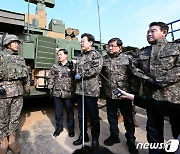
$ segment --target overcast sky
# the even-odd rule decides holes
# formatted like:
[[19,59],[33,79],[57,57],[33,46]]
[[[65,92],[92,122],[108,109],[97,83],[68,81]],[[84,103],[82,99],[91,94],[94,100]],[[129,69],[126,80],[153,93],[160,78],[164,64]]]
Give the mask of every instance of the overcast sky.
[[[99,0],[100,13],[101,25],[102,38],[102,42],[107,43],[107,41],[113,37],[119,37],[123,42],[125,46],[135,46],[140,48],[148,45],[146,38],[146,32],[148,28],[149,23],[156,21],[162,21],[168,23],[180,19],[180,0],[117,0]],[[68,28],[68,27],[75,28],[80,30],[80,34],[87,32],[93,34],[98,41],[99,39],[98,10],[97,4],[97,0],[55,0],[55,8],[47,8],[47,12],[48,24],[52,18],[62,20],[65,22],[65,27]],[[1,3],[0,8],[21,13],[27,12],[27,3],[23,0],[3,0]],[[30,4],[30,13],[35,15],[35,10],[36,6],[34,4]],[[175,24],[174,25],[173,29],[180,29],[180,22]],[[180,38],[180,32],[175,33],[175,38]],[[171,41],[171,37],[169,35],[167,40]]]

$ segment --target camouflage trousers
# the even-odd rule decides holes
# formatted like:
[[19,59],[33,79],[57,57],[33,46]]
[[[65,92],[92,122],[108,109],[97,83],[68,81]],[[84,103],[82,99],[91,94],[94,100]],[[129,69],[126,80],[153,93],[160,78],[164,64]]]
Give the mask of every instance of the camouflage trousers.
[[0,99],[0,138],[3,138],[12,134],[16,135],[16,131],[17,131],[19,125],[19,121],[20,115],[22,109],[23,103],[23,96],[15,96],[10,98]]

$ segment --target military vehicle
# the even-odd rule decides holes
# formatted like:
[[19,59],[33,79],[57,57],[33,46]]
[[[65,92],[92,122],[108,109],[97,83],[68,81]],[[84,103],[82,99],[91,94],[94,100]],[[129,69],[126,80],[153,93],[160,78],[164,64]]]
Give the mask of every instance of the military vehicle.
[[[56,48],[65,48],[68,52],[68,59],[75,59],[76,56],[81,53],[80,44],[76,36],[79,34],[79,30],[70,28],[65,29],[65,25],[63,21],[56,19],[52,19],[47,27],[46,7],[53,8],[55,5],[55,0],[25,0],[28,4],[28,13],[23,14],[0,9],[0,50],[2,50],[2,39],[6,32],[10,34],[15,34],[19,37],[21,41],[20,50],[20,54],[24,57],[30,73],[31,79],[31,91],[28,97],[35,96],[44,96],[49,94],[47,87],[47,77],[49,70],[54,63],[56,63],[57,59]],[[94,48],[104,54],[107,52],[100,46],[104,46],[97,40],[94,44]],[[36,4],[36,14],[29,14],[29,3]],[[138,48],[127,47],[123,50],[135,50]]]
[[[29,12],[24,14],[9,11],[5,10],[0,10],[0,34],[2,39],[4,33],[7,32],[11,34],[15,34],[21,39],[20,53],[25,59],[26,63],[28,66],[31,77],[31,91],[30,96],[42,96],[48,94],[47,87],[47,75],[50,68],[57,60],[56,49],[59,48],[66,48],[69,52],[68,59],[72,59],[81,52],[80,47],[80,42],[75,40],[69,40],[64,38],[66,37],[65,30],[65,25],[63,21],[55,19],[52,19],[47,29],[46,24],[47,20],[46,13],[46,7],[54,8],[55,4],[55,0],[24,0],[30,2],[28,3],[33,3],[37,5],[36,10],[36,14],[29,14]],[[2,42],[1,45],[2,50]]]

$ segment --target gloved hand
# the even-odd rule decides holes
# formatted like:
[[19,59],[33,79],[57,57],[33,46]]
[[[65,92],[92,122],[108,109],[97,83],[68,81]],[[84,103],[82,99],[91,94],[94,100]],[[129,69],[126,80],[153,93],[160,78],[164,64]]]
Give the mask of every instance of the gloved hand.
[[67,66],[69,69],[73,69],[73,65],[74,65],[72,61],[68,61]]
[[30,94],[30,90],[26,90],[25,92],[25,96],[29,96]]
[[120,97],[122,94],[119,88],[118,88],[114,90],[113,89],[113,93],[115,97]]
[[148,78],[150,79],[145,80],[144,84],[150,89],[156,91],[157,90],[161,90],[162,88],[158,82],[154,79]]
[[82,77],[78,74],[76,75],[75,76],[75,80],[80,80],[81,78]]
[[0,89],[0,95],[5,95],[6,94],[6,90],[5,89],[1,84]]

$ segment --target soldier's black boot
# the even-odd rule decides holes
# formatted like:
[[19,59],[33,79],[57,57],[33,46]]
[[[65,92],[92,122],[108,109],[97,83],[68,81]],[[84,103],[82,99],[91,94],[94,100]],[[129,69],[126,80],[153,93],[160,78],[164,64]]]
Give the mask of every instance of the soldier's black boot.
[[63,130],[63,128],[57,128],[53,134],[54,137],[56,137],[60,135],[60,134]]
[[[78,139],[73,142],[73,145],[81,145],[83,140],[83,138],[81,134]],[[89,142],[89,138],[88,135],[85,135],[84,140],[85,142]]]
[[134,142],[127,141],[128,149],[129,147],[129,152],[132,154],[139,154],[138,150],[137,150]]
[[74,137],[75,135],[75,134],[74,130],[70,129],[68,133],[69,135],[69,137]]
[[119,137],[115,137],[111,135],[109,135],[111,136],[107,138],[104,142],[105,145],[107,146],[111,146],[117,143],[120,143],[120,138]]
[[92,147],[98,147],[99,145],[99,141],[97,139],[93,139],[92,142]]

